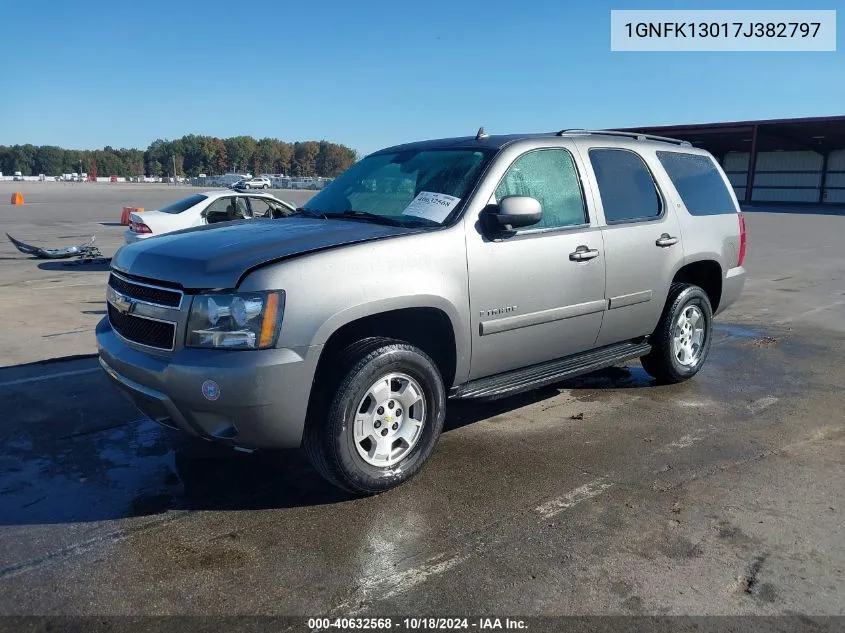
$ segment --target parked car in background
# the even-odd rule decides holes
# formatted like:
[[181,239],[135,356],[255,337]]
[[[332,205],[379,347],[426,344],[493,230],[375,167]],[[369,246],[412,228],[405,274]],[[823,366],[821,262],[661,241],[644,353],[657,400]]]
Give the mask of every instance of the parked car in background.
[[295,210],[294,206],[267,193],[238,194],[228,190],[219,190],[191,195],[159,209],[130,214],[130,224],[124,235],[126,243],[132,243],[155,236],[183,229],[233,220],[259,218],[279,218],[292,214]]
[[260,176],[247,179],[243,179],[231,185],[233,189],[269,189],[272,185],[271,180],[265,176]]
[[112,379],[151,418],[189,434],[250,449],[304,447],[314,466],[329,482],[357,494],[378,494],[412,477],[429,458],[444,425],[447,397],[476,401],[508,396],[637,358],[658,383],[677,383],[696,376],[709,355],[714,317],[739,298],[745,279],[746,225],[728,178],[712,155],[683,141],[612,131],[562,131],[556,134],[493,136],[480,132],[474,137],[429,140],[385,149],[366,156],[306,203],[296,214],[253,232],[247,223],[233,223],[207,234],[190,231],[118,250],[107,290],[108,314],[95,328],[101,364]]
[[13,181],[22,181],[25,179],[20,171],[15,171],[13,177]]

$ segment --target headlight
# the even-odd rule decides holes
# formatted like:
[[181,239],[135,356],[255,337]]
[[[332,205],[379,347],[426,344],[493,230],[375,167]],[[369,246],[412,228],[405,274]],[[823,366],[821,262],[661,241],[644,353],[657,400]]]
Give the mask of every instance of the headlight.
[[239,349],[263,349],[273,347],[276,342],[283,316],[285,296],[284,291],[244,293],[195,295],[188,320],[187,347]]

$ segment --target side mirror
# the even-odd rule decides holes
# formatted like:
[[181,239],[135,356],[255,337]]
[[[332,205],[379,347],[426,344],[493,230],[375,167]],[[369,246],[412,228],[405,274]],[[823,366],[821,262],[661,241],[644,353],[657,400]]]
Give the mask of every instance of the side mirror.
[[540,203],[537,199],[527,196],[507,196],[499,200],[498,204],[489,206],[482,214],[489,229],[496,231],[511,231],[515,229],[533,225],[539,222],[542,216],[542,208]]

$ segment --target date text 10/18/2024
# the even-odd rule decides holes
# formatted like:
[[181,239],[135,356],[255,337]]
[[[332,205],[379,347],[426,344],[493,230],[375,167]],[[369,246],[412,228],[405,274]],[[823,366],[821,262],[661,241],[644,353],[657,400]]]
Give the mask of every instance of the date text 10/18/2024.
[[346,630],[402,630],[409,631],[432,630],[528,630],[528,625],[524,620],[520,619],[490,617],[468,618],[409,617],[400,619],[386,618],[309,618],[307,622],[308,629],[312,631]]

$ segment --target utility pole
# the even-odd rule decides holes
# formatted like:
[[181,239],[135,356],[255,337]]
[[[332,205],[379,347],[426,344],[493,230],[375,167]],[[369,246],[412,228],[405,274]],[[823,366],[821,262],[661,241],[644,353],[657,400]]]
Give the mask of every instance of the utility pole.
[[173,179],[174,183],[172,184],[176,185],[177,184],[176,175],[176,157],[174,153],[173,158]]

